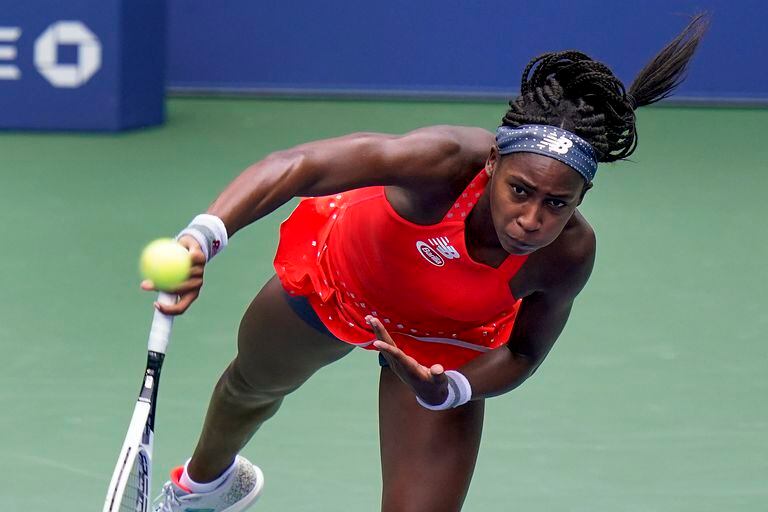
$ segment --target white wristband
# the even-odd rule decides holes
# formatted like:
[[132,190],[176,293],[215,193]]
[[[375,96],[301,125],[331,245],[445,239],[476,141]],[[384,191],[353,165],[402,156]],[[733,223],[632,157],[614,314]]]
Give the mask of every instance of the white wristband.
[[210,261],[213,257],[224,249],[228,242],[228,236],[226,228],[222,220],[215,215],[205,214],[200,214],[193,219],[190,224],[177,235],[177,239],[185,235],[192,236],[202,248],[206,261]]
[[424,402],[420,397],[416,397],[418,403],[425,408],[433,411],[442,410],[458,407],[466,403],[471,399],[472,393],[471,385],[466,377],[460,372],[453,370],[449,370],[444,373],[448,379],[448,394],[445,401],[441,404],[434,405]]

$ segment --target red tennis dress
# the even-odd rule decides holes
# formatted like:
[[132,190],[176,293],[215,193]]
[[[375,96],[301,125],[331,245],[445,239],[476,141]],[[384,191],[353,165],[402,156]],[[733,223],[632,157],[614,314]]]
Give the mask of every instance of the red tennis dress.
[[424,365],[441,364],[447,369],[456,369],[478,356],[507,342],[521,301],[512,296],[508,283],[526,260],[526,256],[509,256],[497,269],[470,259],[465,242],[465,220],[489,180],[482,170],[467,187],[441,221],[433,225],[417,225],[399,216],[386,199],[383,186],[361,188],[330,196],[303,199],[280,229],[280,240],[274,263],[277,274],[287,292],[293,295],[305,296],[327,329],[344,342],[371,349],[374,337],[364,318],[369,314],[379,318],[400,348]]

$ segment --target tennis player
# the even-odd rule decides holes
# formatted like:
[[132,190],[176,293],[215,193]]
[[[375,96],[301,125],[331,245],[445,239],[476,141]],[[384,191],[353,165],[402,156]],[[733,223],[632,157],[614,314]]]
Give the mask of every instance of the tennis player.
[[305,197],[282,226],[274,264],[276,272],[248,307],[240,325],[237,354],[214,389],[200,439],[190,460],[172,471],[156,511],[243,511],[260,495],[264,480],[260,470],[238,454],[262,424],[277,412],[284,397],[302,385],[315,371],[358,348],[380,351],[381,371],[379,393],[384,512],[460,510],[471,480],[480,442],[485,399],[514,390],[535,372],[563,330],[576,297],[589,278],[595,256],[595,233],[577,209],[592,186],[600,162],[611,162],[631,156],[637,145],[635,109],[667,97],[680,82],[708,22],[699,15],[640,72],[628,91],[606,66],[577,51],[550,53],[534,58],[523,71],[520,96],[514,99],[495,133],[473,127],[433,126],[398,136],[362,133],[310,143],[274,153],[245,170],[179,237],[195,259],[193,277],[176,291],[181,296],[176,306],[155,305],[170,316],[183,313],[200,293],[205,263],[224,248],[232,235],[295,197]]

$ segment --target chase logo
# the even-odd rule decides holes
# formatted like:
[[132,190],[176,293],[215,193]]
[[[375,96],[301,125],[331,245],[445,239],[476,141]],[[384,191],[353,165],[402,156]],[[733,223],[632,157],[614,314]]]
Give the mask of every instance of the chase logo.
[[[36,40],[34,46],[34,62],[38,72],[56,88],[77,88],[89,81],[101,69],[102,59],[102,46],[97,36],[85,25],[79,21],[59,21],[49,26]],[[21,27],[0,27],[0,80],[21,80],[21,71],[17,66],[6,62],[15,60],[17,56],[15,44],[22,35]],[[63,46],[75,47],[77,55],[76,63],[61,62],[59,49]]]

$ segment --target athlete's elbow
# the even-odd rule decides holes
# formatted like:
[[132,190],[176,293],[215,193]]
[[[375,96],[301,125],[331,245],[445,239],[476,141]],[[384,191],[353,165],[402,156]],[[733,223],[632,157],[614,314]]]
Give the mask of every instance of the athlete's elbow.
[[534,374],[542,362],[539,358],[517,352],[510,350],[511,364],[510,362],[511,369],[510,373],[514,376],[513,383],[513,389],[520,386],[522,384]]
[[312,171],[317,167],[313,163],[311,151],[300,147],[277,151],[270,154],[263,160],[275,167],[280,169],[282,174],[281,181],[288,182],[296,184],[297,191],[295,195],[300,196],[311,195],[306,192],[312,189],[313,184],[317,181],[317,172]]
[[275,151],[269,154],[264,160],[266,162],[283,167],[287,169],[294,170],[299,168],[306,163],[309,151],[298,147],[284,150]]

